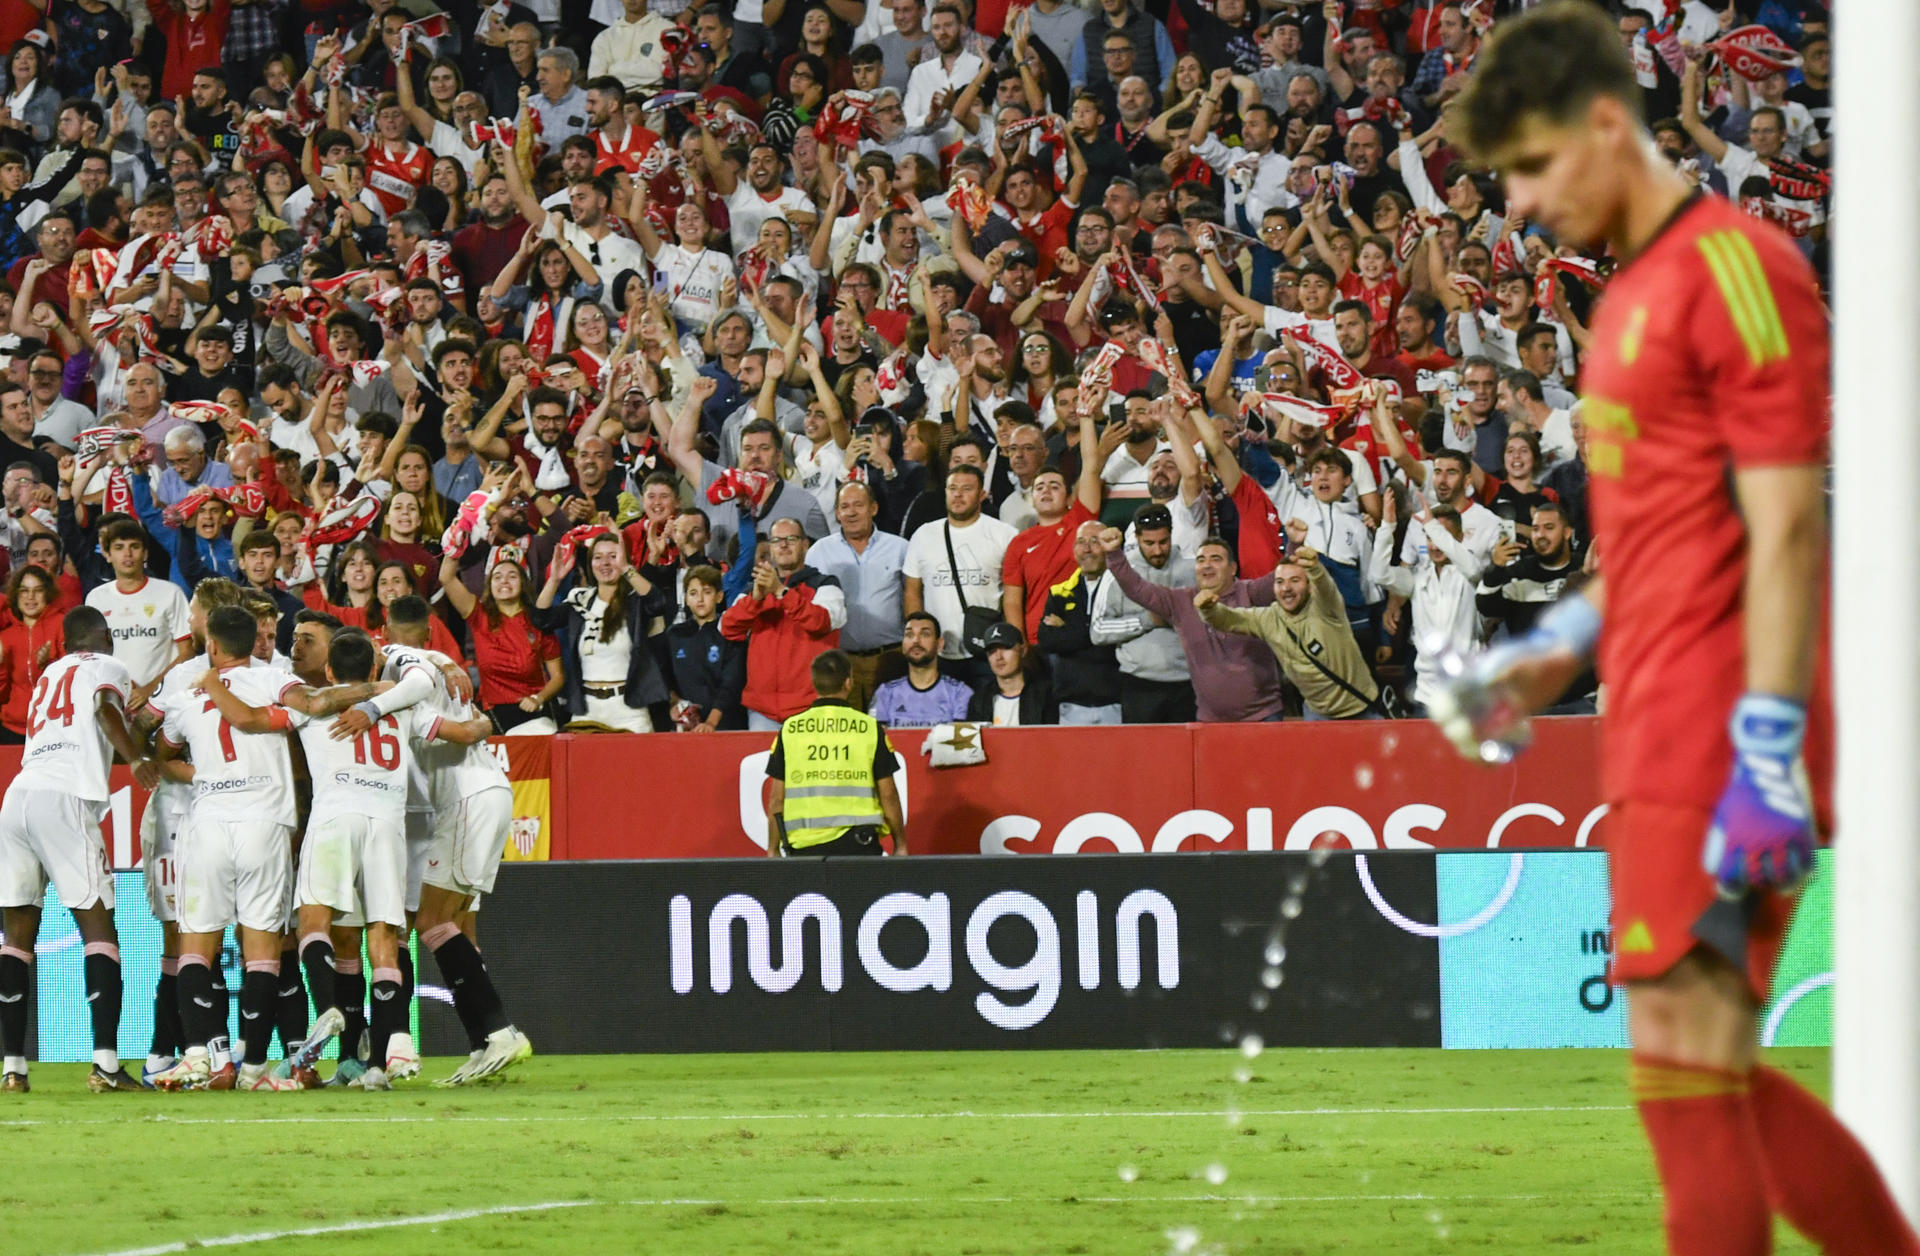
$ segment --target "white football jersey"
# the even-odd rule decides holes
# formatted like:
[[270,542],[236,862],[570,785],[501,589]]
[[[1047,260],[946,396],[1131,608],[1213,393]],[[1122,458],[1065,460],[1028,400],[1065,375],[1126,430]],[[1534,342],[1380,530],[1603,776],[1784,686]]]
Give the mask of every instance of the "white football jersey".
[[336,740],[329,733],[336,716],[314,718],[289,710],[293,726],[299,731],[314,789],[308,827],[310,832],[327,819],[345,815],[368,817],[399,831],[410,799],[410,781],[416,769],[415,741],[428,742],[442,718],[422,704],[381,717],[372,729],[349,740]]
[[[426,778],[430,809],[441,810],[452,808],[465,798],[484,789],[510,785],[504,765],[485,741],[466,747],[446,742],[416,745],[415,754]],[[476,718],[479,713],[474,707],[453,697],[439,668],[444,656],[417,647],[385,646],[386,663],[382,679],[397,681],[408,671],[419,667],[431,671],[435,684],[434,694],[417,705],[448,721],[462,722]]]
[[27,733],[21,769],[13,782],[23,788],[55,791],[88,801],[105,803],[111,796],[109,774],[114,754],[96,714],[99,693],[115,692],[123,709],[133,685],[127,666],[112,655],[74,652],[52,662],[37,680],[27,711]]
[[[189,749],[195,770],[192,809],[193,819],[244,820],[292,826],[296,820],[291,757],[285,733],[252,734],[236,730],[219,714],[210,697],[184,690],[166,702],[162,736],[171,744]],[[222,672],[226,684],[242,702],[255,707],[273,706],[289,689],[303,683],[295,674],[268,668],[232,668]]]
[[177,642],[191,638],[188,601],[180,589],[171,582],[149,578],[132,593],[123,593],[112,580],[89,591],[84,602],[104,614],[114,640],[114,657],[124,665],[137,685],[149,684],[175,657]]
[[[204,651],[172,669],[163,680],[151,703],[155,710],[164,714],[170,702],[178,701],[192,690],[197,681],[212,666],[209,658]],[[162,834],[171,834],[178,831],[189,810],[193,795],[193,786],[163,779],[157,785],[149,801],[149,807],[159,807],[158,821],[164,826]],[[248,666],[257,669],[267,666],[255,658]],[[205,695],[198,695],[197,701],[205,703]]]

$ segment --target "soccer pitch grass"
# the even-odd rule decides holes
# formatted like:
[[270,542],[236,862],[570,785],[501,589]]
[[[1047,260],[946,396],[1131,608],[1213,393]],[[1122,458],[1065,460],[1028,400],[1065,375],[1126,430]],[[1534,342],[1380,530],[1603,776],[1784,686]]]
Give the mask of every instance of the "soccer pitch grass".
[[[305,1253],[443,1256],[447,1253],[1311,1253],[1539,1252],[1658,1253],[1657,1187],[1624,1087],[1624,1055],[1605,1051],[1271,1050],[1250,1061],[1234,1050],[536,1057],[493,1086],[449,1091],[417,1082],[392,1093],[88,1095],[82,1065],[36,1065],[32,1093],[0,1101],[0,1251],[12,1256],[189,1251],[202,1246]],[[1825,1092],[1826,1051],[1781,1050],[1768,1059]],[[1813,1251],[1783,1228],[1780,1252]],[[455,1062],[432,1060],[426,1075],[445,1076]]]

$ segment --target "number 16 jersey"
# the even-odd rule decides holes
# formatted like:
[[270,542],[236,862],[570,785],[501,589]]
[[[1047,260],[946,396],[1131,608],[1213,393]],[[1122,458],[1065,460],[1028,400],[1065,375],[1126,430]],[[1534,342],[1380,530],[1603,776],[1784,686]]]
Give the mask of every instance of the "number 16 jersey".
[[293,725],[299,731],[313,785],[312,809],[308,828],[311,833],[324,821],[340,816],[364,816],[391,827],[396,834],[402,829],[409,798],[409,779],[415,767],[414,739],[429,741],[442,718],[423,703],[380,717],[371,729],[350,739],[334,740],[329,732],[336,717],[310,717],[290,711]]

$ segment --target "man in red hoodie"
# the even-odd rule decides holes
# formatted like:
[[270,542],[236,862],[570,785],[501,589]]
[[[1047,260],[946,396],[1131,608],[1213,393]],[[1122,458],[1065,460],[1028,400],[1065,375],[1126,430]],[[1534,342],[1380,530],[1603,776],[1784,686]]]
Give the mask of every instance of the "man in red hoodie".
[[[837,646],[846,615],[845,595],[837,579],[805,565],[810,540],[797,519],[779,518],[768,526],[770,561],[754,563],[753,585],[721,616],[720,633],[729,640],[748,640],[747,677],[742,697],[751,730],[776,730],[783,720],[812,704],[814,696],[810,667],[815,656]],[[742,552],[740,562],[751,562],[752,556]]]

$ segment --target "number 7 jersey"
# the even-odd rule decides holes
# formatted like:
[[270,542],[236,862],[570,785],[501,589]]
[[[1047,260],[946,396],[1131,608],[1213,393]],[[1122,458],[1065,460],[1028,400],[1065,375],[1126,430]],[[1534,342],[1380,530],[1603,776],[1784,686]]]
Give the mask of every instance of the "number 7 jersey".
[[21,769],[14,782],[24,788],[65,793],[82,800],[103,803],[111,798],[109,774],[114,754],[97,717],[97,695],[106,690],[117,694],[123,709],[133,685],[127,666],[109,654],[71,653],[51,663],[37,681],[28,707],[27,734]]
[[[191,820],[233,820],[292,826],[296,820],[291,755],[284,732],[249,733],[233,729],[203,693],[186,688],[161,701],[165,716],[161,736],[173,746],[190,748],[194,771]],[[223,681],[242,702],[255,707],[273,707],[288,690],[302,683],[293,673],[277,668],[230,667],[222,671]]]

